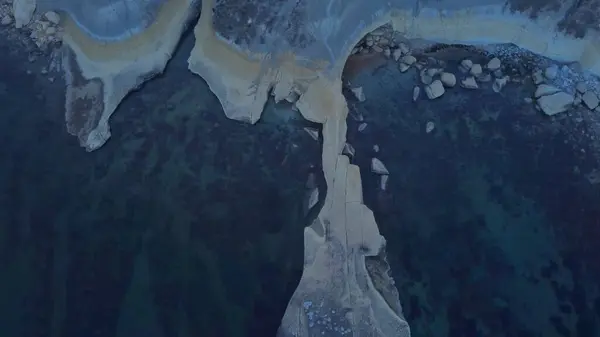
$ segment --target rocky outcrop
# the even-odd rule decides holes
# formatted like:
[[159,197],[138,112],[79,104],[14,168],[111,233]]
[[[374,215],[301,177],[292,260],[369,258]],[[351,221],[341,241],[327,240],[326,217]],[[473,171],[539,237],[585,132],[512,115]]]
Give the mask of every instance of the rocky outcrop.
[[64,47],[63,67],[67,82],[65,114],[68,132],[78,137],[80,144],[89,151],[95,150],[103,145],[110,137],[109,118],[125,96],[148,79],[162,72],[170,58],[185,26],[193,15],[193,0],[174,0],[163,5],[156,14],[156,21],[146,30],[123,40],[105,41],[94,39],[81,29],[82,22],[75,21],[71,16],[65,14],[62,26],[64,27],[63,39]]
[[[430,99],[438,98],[458,81],[462,87],[472,89],[496,76],[495,90],[499,91],[509,80],[499,72],[502,63],[493,59],[481,64],[466,60],[461,63],[461,77],[453,81],[437,67],[411,54],[411,48],[405,39],[416,38],[449,43],[510,43],[559,61],[580,63],[583,68],[596,75],[600,74],[600,51],[597,34],[592,30],[578,37],[566,33],[560,23],[575,22],[555,13],[578,13],[574,11],[547,12],[537,20],[519,10],[507,11],[503,2],[468,7],[442,2],[429,2],[416,11],[411,2],[381,0],[345,2],[343,7],[328,1],[310,0],[287,2],[266,0],[247,2],[202,0],[202,14],[194,30],[196,42],[188,60],[189,70],[206,80],[229,118],[254,123],[258,121],[268,97],[292,102],[306,119],[322,124],[322,167],[328,191],[322,208],[315,221],[305,231],[305,268],[300,284],[289,304],[280,329],[281,336],[298,336],[344,334],[350,331],[359,336],[410,336],[410,331],[400,309],[389,305],[375,288],[365,265],[365,257],[377,255],[383,248],[385,241],[379,232],[372,213],[363,203],[360,172],[342,153],[353,155],[355,151],[346,141],[348,107],[342,92],[341,76],[348,56],[354,54],[378,53],[396,61],[401,71],[416,71]],[[87,150],[98,149],[110,136],[108,120],[123,97],[150,77],[162,71],[170,57],[186,24],[195,12],[195,3],[190,0],[170,0],[157,7],[155,2],[138,1],[130,21],[109,21],[114,17],[90,16],[107,8],[95,8],[87,1],[76,9],[58,0],[55,7],[68,13],[61,20],[65,48],[63,63],[67,81],[66,119],[69,132],[77,136]],[[558,91],[537,96],[537,106],[547,114],[552,115],[565,110],[574,102],[573,95]],[[383,189],[390,173],[378,167]],[[17,19],[22,24],[28,22],[26,5]],[[591,106],[597,104],[589,93],[583,101]],[[433,132],[435,125],[427,123],[426,132]],[[358,130],[364,130],[368,124],[362,123]],[[138,13],[153,13],[144,18]]]

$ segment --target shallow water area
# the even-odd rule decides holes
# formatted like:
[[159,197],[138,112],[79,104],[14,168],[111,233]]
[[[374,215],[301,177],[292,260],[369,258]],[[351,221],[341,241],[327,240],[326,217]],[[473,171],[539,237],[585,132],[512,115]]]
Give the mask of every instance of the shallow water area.
[[[597,243],[600,238],[600,187],[589,175],[600,167],[600,156],[593,141],[599,117],[584,109],[548,118],[524,100],[532,94],[526,85],[510,83],[499,93],[492,92],[491,83],[481,83],[479,89],[449,88],[441,98],[428,100],[422,91],[417,103],[412,100],[413,86],[420,84],[418,71],[413,68],[402,74],[391,60],[385,64],[362,69],[351,81],[354,87],[362,86],[367,101],[361,103],[349,93],[348,141],[357,149],[353,161],[361,167],[366,204],[374,211],[381,232],[387,239],[386,253],[407,319],[415,336],[593,336],[600,332],[600,268]],[[387,189],[381,190],[379,176],[371,172],[371,157],[380,158],[390,172]],[[431,133],[426,132],[426,122],[434,122],[435,128]],[[456,73],[456,63],[449,60],[447,69]],[[368,123],[362,131],[358,131],[360,123]]]
[[[98,152],[86,153],[64,129],[64,84],[27,74],[17,50],[13,54],[1,52],[3,66],[0,76],[3,117],[0,148],[0,247],[0,330],[3,336],[240,336],[275,335],[285,308],[301,276],[303,257],[302,231],[307,222],[303,206],[308,175],[320,167],[320,146],[303,129],[303,125],[281,120],[250,125],[226,119],[218,101],[204,81],[188,71],[185,60],[190,52],[193,36],[187,36],[165,73],[125,99],[111,119],[112,137]],[[0,49],[8,51],[9,46],[0,39]]]

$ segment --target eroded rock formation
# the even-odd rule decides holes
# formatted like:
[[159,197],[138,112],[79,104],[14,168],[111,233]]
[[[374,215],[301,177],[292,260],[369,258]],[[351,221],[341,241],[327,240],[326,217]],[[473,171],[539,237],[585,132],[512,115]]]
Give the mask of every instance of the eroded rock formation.
[[[393,306],[375,286],[367,270],[365,257],[378,255],[386,243],[380,235],[372,213],[362,202],[361,178],[358,170],[342,152],[351,153],[346,137],[347,104],[342,92],[342,72],[349,56],[368,47],[396,60],[406,69],[418,64],[405,45],[394,50],[376,45],[377,38],[367,39],[364,48],[354,48],[367,34],[386,24],[405,39],[417,38],[446,43],[476,44],[480,45],[510,43],[560,62],[576,62],[592,74],[600,75],[600,47],[596,15],[590,9],[599,8],[597,0],[562,2],[549,1],[542,5],[533,5],[526,1],[492,1],[482,6],[452,1],[424,1],[414,8],[414,2],[381,0],[344,2],[314,0],[288,1],[257,0],[252,2],[229,0],[202,0],[201,16],[194,29],[196,43],[188,61],[190,70],[205,79],[220,101],[228,118],[254,123],[258,121],[269,95],[292,102],[307,120],[323,124],[323,171],[328,188],[324,206],[316,219],[305,231],[305,269],[300,285],[290,302],[280,329],[281,336],[295,336],[354,332],[354,336],[410,336],[410,331],[399,306]],[[40,10],[59,10],[66,14],[61,21],[64,45],[63,64],[67,82],[66,118],[69,132],[77,136],[82,146],[89,150],[97,149],[104,144],[110,135],[108,120],[122,99],[146,80],[164,69],[186,25],[196,15],[197,5],[193,0],[145,1],[106,1],[102,3],[87,1],[78,7],[65,0],[37,4]],[[449,75],[434,81],[440,72],[423,75],[426,95],[436,99],[458,82]],[[463,87],[474,88],[484,68],[471,62],[466,70],[471,75],[460,82]],[[17,21],[25,24],[29,6],[23,5]],[[506,77],[497,77],[496,91],[507,83]],[[596,99],[588,94],[584,104],[598,106]],[[499,60],[490,60],[486,68],[499,68]],[[132,18],[124,14],[136,12]]]
[[67,86],[66,91],[65,113],[67,128],[70,133],[78,137],[80,144],[89,151],[95,150],[103,145],[110,136],[109,118],[126,95],[149,79],[163,71],[175,48],[185,27],[198,14],[195,0],[175,0],[166,2],[135,2],[135,8],[131,8],[129,2],[118,2],[114,7],[111,1],[89,3],[85,2],[86,6],[68,2],[56,4],[42,3],[38,7],[59,10],[69,14],[62,19],[63,65]]

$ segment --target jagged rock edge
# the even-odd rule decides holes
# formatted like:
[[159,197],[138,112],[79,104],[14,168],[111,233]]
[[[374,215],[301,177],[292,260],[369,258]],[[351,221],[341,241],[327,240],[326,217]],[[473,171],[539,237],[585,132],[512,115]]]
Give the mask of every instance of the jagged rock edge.
[[[249,52],[243,53],[223,40],[219,39],[212,26],[211,16],[202,15],[195,31],[197,43],[188,60],[190,70],[204,78],[222,104],[225,113],[229,118],[256,123],[259,119],[271,90],[277,100],[283,99],[293,91],[301,95],[295,105],[306,119],[323,124],[323,147],[322,151],[323,169],[328,188],[325,204],[317,219],[322,223],[328,219],[334,203],[333,198],[336,172],[345,141],[346,133],[346,118],[348,111],[345,99],[341,93],[341,71],[354,46],[369,32],[390,22],[394,29],[407,33],[408,37],[417,37],[440,42],[465,43],[477,41],[473,36],[467,36],[448,38],[448,30],[444,29],[438,30],[438,36],[414,28],[419,25],[417,17],[407,11],[392,10],[365,29],[333,67],[335,76],[324,76],[324,69],[303,69],[297,65],[293,55],[259,78],[260,61],[265,56]],[[531,40],[517,34],[496,35],[490,38],[488,43],[512,43],[536,53],[564,62],[579,62],[582,66],[596,75],[600,72],[600,62],[596,62],[599,51],[592,41],[598,40],[594,34],[592,38],[577,39],[561,36],[572,48],[567,48],[570,54],[560,54],[555,45],[540,43],[539,35],[530,31],[548,32],[548,21],[543,27],[525,16],[527,27],[534,26],[532,30],[520,26],[520,32],[535,37]],[[212,1],[203,1],[203,13],[212,13]],[[308,238],[317,234],[308,226],[305,231],[305,246]],[[491,31],[482,28],[472,32]],[[219,54],[218,49],[226,53],[227,57]],[[557,32],[552,41],[559,40]],[[236,72],[231,65],[238,65]],[[360,174],[356,183],[360,186]],[[426,27],[426,23],[421,23],[421,28]],[[363,207],[361,190],[360,202]]]

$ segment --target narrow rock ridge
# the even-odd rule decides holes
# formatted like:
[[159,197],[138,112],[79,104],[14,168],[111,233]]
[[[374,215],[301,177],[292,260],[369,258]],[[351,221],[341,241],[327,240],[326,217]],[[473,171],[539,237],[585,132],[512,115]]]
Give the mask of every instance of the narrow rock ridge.
[[126,95],[152,77],[163,72],[175,49],[186,25],[195,15],[194,0],[172,0],[163,5],[156,16],[156,21],[143,32],[120,41],[105,42],[96,40],[81,30],[78,24],[68,15],[64,15],[61,24],[63,28],[63,68],[67,82],[65,114],[68,132],[78,137],[81,146],[88,151],[92,151],[102,146],[110,138],[109,118]]
[[297,93],[301,95],[295,105],[306,119],[323,124],[323,142],[322,157],[324,174],[328,189],[323,208],[311,226],[305,229],[305,267],[301,281],[286,310],[279,334],[283,336],[309,335],[309,329],[329,335],[334,331],[341,333],[348,331],[371,333],[377,332],[378,336],[410,336],[409,327],[401,313],[394,312],[374,287],[366,270],[365,257],[377,255],[384,245],[385,241],[379,232],[372,213],[363,203],[361,179],[358,167],[349,163],[349,158],[342,154],[346,136],[346,119],[348,112],[340,78],[333,80],[321,75],[324,67],[306,68],[297,65],[292,54],[283,57],[277,69],[264,69],[261,65],[262,55],[245,55],[217,36],[212,25],[212,1],[204,1],[200,19],[195,29],[196,43],[188,61],[190,70],[204,78],[222,103],[226,115],[230,118],[254,123],[259,120],[270,91],[278,101]]
[[358,167],[349,163],[349,158],[342,154],[346,139],[348,107],[342,93],[341,75],[344,65],[354,46],[368,33],[379,27],[389,23],[408,38],[418,38],[447,43],[482,44],[510,43],[559,61],[579,62],[583,67],[596,75],[600,73],[598,38],[594,32],[589,32],[585,38],[577,39],[556,32],[558,17],[534,21],[525,15],[498,10],[501,6],[475,7],[445,11],[443,16],[438,9],[424,8],[415,17],[414,10],[391,9],[367,25],[359,25],[363,30],[350,34],[346,41],[335,43],[345,48],[328,54],[342,55],[331,63],[330,58],[312,59],[312,66],[301,66],[299,60],[306,60],[305,56],[286,53],[276,62],[266,61],[268,55],[250,50],[245,52],[218,37],[213,28],[212,15],[214,0],[203,1],[203,8],[200,20],[195,28],[196,43],[188,61],[190,70],[205,79],[222,104],[225,113],[229,118],[256,123],[270,94],[277,100],[300,96],[294,105],[306,119],[323,124],[322,166],[328,190],[322,210],[304,234],[305,258],[303,275],[285,313],[278,336],[331,335],[334,331],[343,335],[351,331],[356,336],[410,336],[410,329],[401,312],[395,312],[375,289],[365,266],[365,256],[375,256],[385,245],[385,240],[379,233],[373,214],[363,203],[361,178]]

